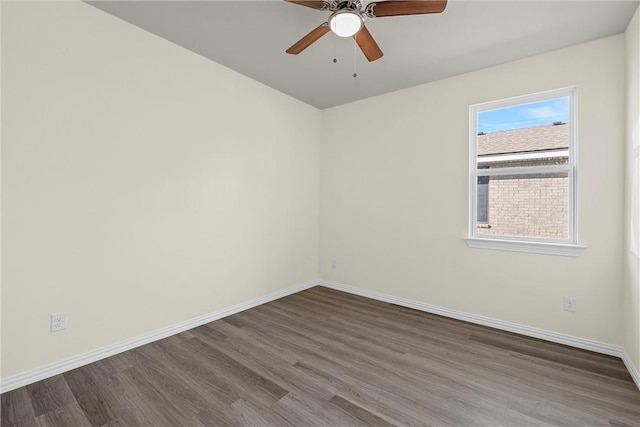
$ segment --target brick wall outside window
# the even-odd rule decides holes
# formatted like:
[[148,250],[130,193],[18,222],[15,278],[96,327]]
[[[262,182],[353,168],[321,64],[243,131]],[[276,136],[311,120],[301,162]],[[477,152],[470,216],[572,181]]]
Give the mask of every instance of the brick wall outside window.
[[478,235],[522,236],[540,238],[563,239],[568,238],[568,176],[556,175],[500,176],[490,178],[488,196],[488,222],[478,224]]

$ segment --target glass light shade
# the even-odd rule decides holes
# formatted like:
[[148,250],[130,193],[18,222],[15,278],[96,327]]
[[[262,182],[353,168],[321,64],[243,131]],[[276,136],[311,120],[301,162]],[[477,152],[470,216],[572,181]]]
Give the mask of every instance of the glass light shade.
[[341,37],[350,37],[360,31],[364,23],[362,16],[358,13],[353,11],[346,10],[344,11],[338,11],[331,16],[329,20],[329,25],[332,32]]

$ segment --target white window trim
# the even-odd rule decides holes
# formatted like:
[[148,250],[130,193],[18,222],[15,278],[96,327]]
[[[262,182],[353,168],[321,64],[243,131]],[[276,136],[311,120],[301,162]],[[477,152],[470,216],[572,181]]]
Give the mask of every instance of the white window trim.
[[510,240],[501,238],[471,237],[465,237],[465,241],[469,247],[474,248],[497,250],[516,252],[523,252],[541,254],[575,257],[579,256],[586,247],[580,245],[549,242],[528,240]]
[[[478,104],[470,106],[469,139],[469,225],[468,236],[464,239],[469,247],[477,248],[567,256],[578,256],[586,247],[578,244],[577,195],[577,125],[576,86],[559,89]],[[548,239],[526,238],[506,236],[486,236],[477,234],[476,205],[477,201],[476,184],[478,176],[514,174],[526,174],[564,171],[568,173],[569,185],[569,239]],[[568,165],[502,168],[491,170],[477,168],[477,116],[479,112],[562,97],[568,96],[570,101],[570,128],[569,161]]]
[[529,160],[553,158],[569,157],[569,150],[561,149],[563,150],[556,150],[541,152],[537,152],[521,154],[514,154],[508,153],[482,156],[478,158],[478,164],[494,162],[515,161]]

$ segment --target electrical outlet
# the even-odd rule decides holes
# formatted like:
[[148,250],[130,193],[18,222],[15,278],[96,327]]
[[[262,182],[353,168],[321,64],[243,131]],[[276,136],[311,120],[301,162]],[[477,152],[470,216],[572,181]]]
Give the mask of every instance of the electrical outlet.
[[576,298],[574,297],[569,297],[565,296],[563,302],[564,300],[564,311],[575,312],[576,310]]
[[64,313],[56,313],[51,315],[51,332],[54,332],[66,329],[66,314]]
[[331,268],[333,269],[337,269],[337,261],[335,260],[331,260]]

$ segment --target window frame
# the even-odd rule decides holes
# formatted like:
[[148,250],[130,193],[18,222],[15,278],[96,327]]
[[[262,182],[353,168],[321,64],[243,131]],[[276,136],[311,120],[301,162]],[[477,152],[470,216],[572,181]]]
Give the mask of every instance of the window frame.
[[[563,88],[476,104],[469,106],[469,225],[468,234],[465,240],[469,247],[570,256],[578,256],[586,247],[578,245],[577,189],[577,90],[575,86]],[[491,110],[553,99],[563,97],[569,97],[569,159],[566,165],[512,167],[495,169],[482,169],[478,167],[477,156],[477,118],[479,113]],[[477,181],[479,176],[506,175],[527,175],[554,172],[568,173],[568,239],[551,239],[515,236],[488,236],[477,233],[477,225],[482,222],[477,221]]]

